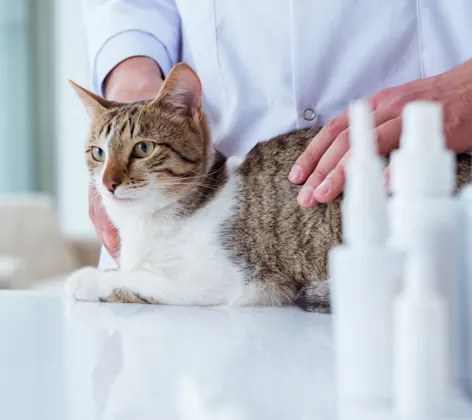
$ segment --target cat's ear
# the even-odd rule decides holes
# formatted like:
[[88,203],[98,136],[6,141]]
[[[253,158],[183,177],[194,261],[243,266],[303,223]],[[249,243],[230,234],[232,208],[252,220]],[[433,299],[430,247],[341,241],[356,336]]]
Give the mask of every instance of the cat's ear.
[[77,94],[81,101],[89,117],[93,119],[111,107],[113,103],[99,96],[92,93],[70,80],[69,81],[70,85],[71,85]]
[[189,115],[201,117],[201,111],[202,88],[200,80],[197,75],[187,64],[179,63],[172,69],[164,81],[158,94],[151,104],[160,104],[164,103],[169,105],[176,110],[181,111]]

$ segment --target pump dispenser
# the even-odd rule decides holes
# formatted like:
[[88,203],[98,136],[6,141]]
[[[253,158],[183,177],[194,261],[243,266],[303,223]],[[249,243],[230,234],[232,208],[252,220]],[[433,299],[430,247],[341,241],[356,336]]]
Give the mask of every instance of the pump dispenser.
[[346,183],[342,211],[343,233],[344,243],[331,251],[329,255],[329,268],[332,286],[333,324],[334,332],[337,393],[340,399],[361,402],[389,401],[392,394],[392,304],[403,270],[403,254],[387,247],[388,230],[386,205],[387,201],[382,162],[376,151],[376,143],[370,106],[365,102],[356,102],[350,109],[350,132],[351,154],[346,165]]

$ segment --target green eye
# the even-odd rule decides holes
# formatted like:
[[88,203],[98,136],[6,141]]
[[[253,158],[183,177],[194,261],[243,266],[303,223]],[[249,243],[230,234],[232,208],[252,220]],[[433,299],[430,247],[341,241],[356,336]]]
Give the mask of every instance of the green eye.
[[104,150],[98,147],[93,147],[91,151],[92,155],[92,156],[95,161],[102,162],[105,160],[105,154]]
[[143,158],[147,157],[151,155],[155,148],[155,143],[151,141],[144,141],[136,144],[134,148],[132,153],[132,157],[137,158]]

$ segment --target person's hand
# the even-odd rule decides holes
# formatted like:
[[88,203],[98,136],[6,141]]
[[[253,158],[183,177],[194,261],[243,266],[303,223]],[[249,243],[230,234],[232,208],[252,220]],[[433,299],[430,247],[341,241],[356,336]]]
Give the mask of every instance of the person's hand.
[[120,242],[118,232],[109,219],[104,208],[103,207],[101,198],[93,185],[89,184],[89,215],[95,229],[98,238],[101,244],[105,247],[107,251],[114,260],[118,262],[119,258]]
[[[151,99],[157,94],[163,81],[162,73],[159,67],[154,60],[146,57],[133,57],[122,62],[115,67],[106,78],[105,85],[105,97],[110,100],[123,103]],[[119,257],[119,235],[117,230],[110,221],[102,205],[101,197],[91,184],[89,187],[89,214],[100,242],[104,245],[110,255],[117,261]]]
[[[398,147],[401,131],[401,113],[404,106],[411,101],[422,100],[438,101],[443,105],[444,117],[444,126],[448,147],[457,153],[472,149],[472,60],[469,61],[445,73],[384,90],[367,100],[372,106],[379,153],[385,156]],[[341,193],[345,184],[344,165],[349,154],[348,110],[326,124],[295,163],[289,176],[291,183],[304,184],[298,196],[299,206],[306,208],[313,207],[317,202],[324,203],[331,201]]]

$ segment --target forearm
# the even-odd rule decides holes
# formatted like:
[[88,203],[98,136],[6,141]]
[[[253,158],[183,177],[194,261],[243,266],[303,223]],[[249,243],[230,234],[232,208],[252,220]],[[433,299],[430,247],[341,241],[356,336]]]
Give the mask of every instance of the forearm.
[[[127,74],[137,75],[135,69],[130,73],[130,67],[136,66],[127,64],[121,67],[125,60],[146,57],[157,63],[160,68],[161,80],[180,59],[180,17],[174,0],[116,0],[112,1],[104,0],[82,0],[83,6],[83,11],[92,80],[92,90],[99,95],[113,95],[113,91],[105,92],[105,79],[108,90],[112,71],[119,67],[125,69],[116,72],[123,75],[126,69]],[[152,67],[149,63],[144,65],[141,61],[140,66]],[[132,83],[139,83],[135,76]],[[151,73],[146,70],[147,76]]]
[[138,56],[127,59],[118,64],[107,76],[104,83],[104,96],[108,99],[120,102],[130,102],[142,100],[152,99],[158,92],[163,80],[162,70],[155,61],[147,57]]

